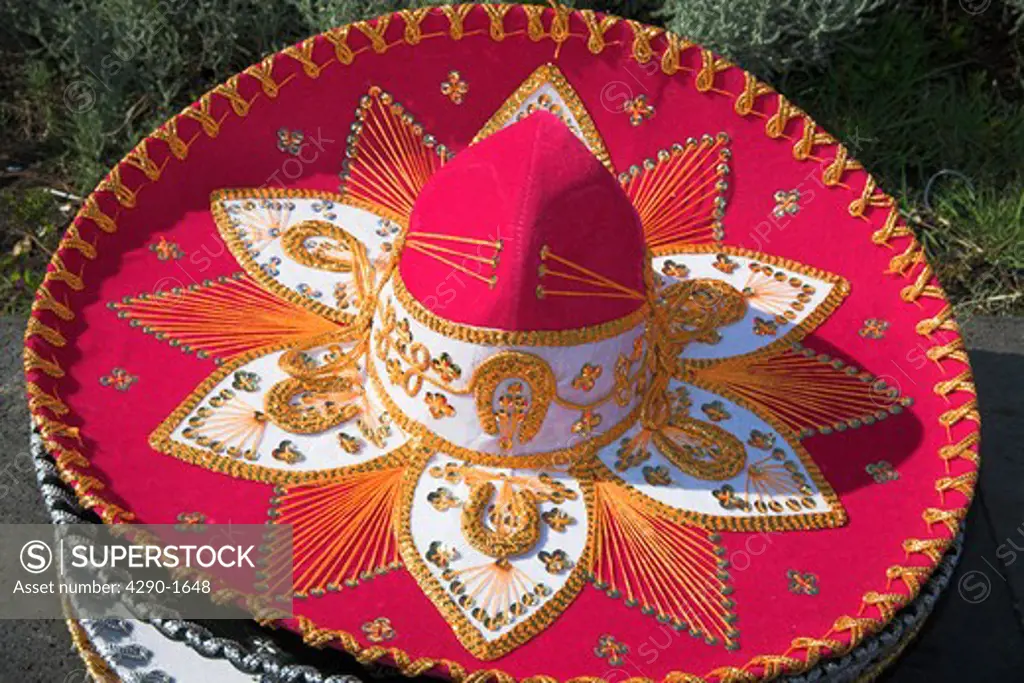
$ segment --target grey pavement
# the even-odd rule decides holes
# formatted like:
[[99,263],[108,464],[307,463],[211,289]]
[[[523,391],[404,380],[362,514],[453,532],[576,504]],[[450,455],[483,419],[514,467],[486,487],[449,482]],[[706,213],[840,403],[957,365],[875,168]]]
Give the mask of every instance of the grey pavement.
[[[983,464],[979,494],[968,518],[967,543],[951,586],[914,643],[883,679],[889,683],[941,683],[945,681],[970,681],[978,683],[1021,680],[1024,669],[1024,622],[1021,599],[1024,591],[1024,536],[1024,319],[976,317],[964,325],[983,416]],[[0,467],[0,523],[44,523],[48,521],[36,485],[28,445],[28,414],[24,403],[21,361],[23,318],[0,318]],[[62,621],[0,621],[0,683],[81,683],[87,680]]]

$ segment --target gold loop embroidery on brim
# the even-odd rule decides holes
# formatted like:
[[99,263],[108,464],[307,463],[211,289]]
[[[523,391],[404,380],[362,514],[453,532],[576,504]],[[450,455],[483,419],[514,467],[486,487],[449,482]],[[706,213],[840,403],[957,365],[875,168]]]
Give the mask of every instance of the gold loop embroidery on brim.
[[619,335],[643,323],[649,310],[646,304],[624,317],[592,326],[565,330],[503,330],[472,326],[454,322],[437,315],[424,306],[410,292],[396,269],[391,279],[395,297],[410,316],[422,325],[437,333],[460,341],[491,346],[572,346],[599,341]]
[[[480,552],[501,562],[510,557],[524,555],[534,548],[541,539],[541,521],[537,498],[531,490],[503,491],[501,495],[508,495],[509,501],[491,503],[499,489],[491,481],[484,481],[472,486],[468,499],[463,505],[461,517],[461,530],[468,543]],[[509,487],[506,481],[502,487]]]
[[[325,221],[313,220],[302,222],[289,227],[281,237],[281,245],[284,253],[297,263],[316,269],[339,273],[348,273],[356,271],[357,251],[365,251],[362,245],[351,235],[337,226]],[[310,248],[309,240],[322,237],[327,243],[320,243]]]
[[747,452],[741,441],[726,430],[714,424],[690,418],[675,418],[668,421],[659,429],[652,433],[653,442],[663,456],[681,471],[698,479],[709,481],[724,481],[735,477],[743,468],[747,460]]

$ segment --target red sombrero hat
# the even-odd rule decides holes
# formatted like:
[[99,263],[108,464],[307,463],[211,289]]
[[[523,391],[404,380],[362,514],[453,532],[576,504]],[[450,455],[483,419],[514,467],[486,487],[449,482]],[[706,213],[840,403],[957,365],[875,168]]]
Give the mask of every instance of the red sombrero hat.
[[853,647],[917,594],[955,535],[974,489],[979,423],[965,353],[943,294],[894,204],[837,142],[782,96],[708,51],[654,29],[584,11],[510,5],[413,10],[324,34],[262,61],[211,92],[140,144],[86,201],[40,290],[27,335],[26,364],[33,415],[68,482],[107,521],[292,524],[297,618],[284,623],[316,646],[329,644],[415,672],[533,677],[749,680],[800,671]]

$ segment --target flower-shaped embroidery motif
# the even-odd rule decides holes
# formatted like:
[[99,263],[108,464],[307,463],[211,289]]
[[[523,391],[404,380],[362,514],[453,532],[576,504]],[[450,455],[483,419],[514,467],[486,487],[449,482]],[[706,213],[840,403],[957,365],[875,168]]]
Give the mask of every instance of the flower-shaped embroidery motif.
[[733,416],[728,412],[721,400],[716,400],[708,403],[702,404],[701,409],[708,419],[714,422],[718,422],[729,419]]
[[108,386],[122,392],[128,391],[138,380],[138,376],[132,375],[122,368],[113,368],[110,374],[100,378],[100,384],[103,386]]
[[581,414],[578,420],[574,422],[571,428],[572,433],[582,436],[590,436],[595,428],[601,424],[602,420],[602,416],[590,410],[584,410]]
[[557,549],[550,552],[542,551],[538,552],[538,557],[543,564],[546,571],[551,574],[561,574],[566,572],[574,566],[572,561],[564,550]]
[[177,260],[181,258],[186,254],[180,248],[178,244],[173,242],[167,241],[164,237],[160,237],[158,242],[149,246],[149,250],[156,254],[159,261]]
[[794,594],[799,595],[808,595],[813,596],[819,593],[818,579],[817,575],[810,572],[802,572],[795,570],[788,570],[787,573],[789,591]]
[[682,264],[677,263],[669,258],[662,266],[661,272],[665,275],[671,277],[681,280],[688,278],[690,274],[689,268]]
[[781,218],[787,215],[794,215],[798,213],[800,208],[799,204],[800,196],[799,190],[785,191],[780,190],[774,194],[775,206],[772,213],[777,218]]
[[286,128],[282,128],[277,131],[277,146],[280,151],[293,155],[299,155],[305,137],[303,131],[299,130],[290,130]]
[[443,479],[450,484],[459,484],[463,479],[463,474],[462,467],[454,463],[449,462],[442,466],[435,466],[429,469],[430,476]]
[[645,466],[642,471],[645,481],[652,486],[669,486],[672,482],[671,476],[667,467],[660,465],[655,467]]
[[178,514],[176,518],[177,522],[175,526],[178,530],[188,530],[190,529],[201,530],[209,521],[206,515],[197,511],[191,512],[183,512]]
[[431,415],[434,419],[441,419],[447,417],[453,417],[456,413],[454,409],[443,394],[434,392],[427,392],[425,395],[425,401]]
[[646,95],[642,94],[626,102],[623,106],[623,111],[629,115],[630,124],[635,127],[640,125],[655,114],[655,108],[647,100]]
[[272,452],[272,458],[288,464],[294,464],[304,459],[303,455],[291,440],[283,440]]
[[247,371],[239,371],[235,373],[232,383],[232,388],[239,391],[251,392],[255,392],[259,390],[261,380],[260,376],[253,372]]
[[594,365],[590,363],[585,363],[581,368],[578,375],[573,379],[572,388],[582,391],[591,391],[594,387],[597,379],[601,376],[603,369],[598,365]]
[[431,365],[442,381],[450,383],[460,378],[462,373],[461,368],[454,362],[449,353],[443,351],[440,356],[432,360]]
[[391,640],[397,635],[390,621],[387,617],[379,617],[371,621],[364,623],[361,628],[367,639],[371,642],[378,643]]
[[557,532],[563,532],[572,524],[576,522],[575,518],[568,514],[563,510],[559,508],[553,508],[542,513],[542,518],[548,526]]
[[440,487],[428,494],[427,499],[436,510],[443,512],[459,506],[459,502],[450,489],[444,487]]
[[607,660],[609,665],[617,667],[624,663],[623,656],[629,652],[629,647],[611,635],[605,634],[600,637],[594,651],[599,658]]
[[450,546],[439,541],[432,541],[425,555],[426,560],[438,567],[443,568],[447,568],[453,560],[458,557],[458,552]]
[[454,70],[449,72],[445,80],[441,84],[440,89],[442,94],[449,98],[451,102],[457,105],[462,104],[469,90],[468,84],[461,76],[459,72]]
[[358,454],[362,449],[362,444],[359,439],[347,433],[342,432],[338,434],[339,445],[346,453],[353,454]]
[[890,325],[889,321],[873,318],[864,321],[863,325],[857,333],[862,337],[868,339],[874,339],[876,340],[884,338],[886,332]]
[[899,480],[899,475],[891,463],[883,460],[866,465],[865,469],[875,482],[880,484],[892,481]]

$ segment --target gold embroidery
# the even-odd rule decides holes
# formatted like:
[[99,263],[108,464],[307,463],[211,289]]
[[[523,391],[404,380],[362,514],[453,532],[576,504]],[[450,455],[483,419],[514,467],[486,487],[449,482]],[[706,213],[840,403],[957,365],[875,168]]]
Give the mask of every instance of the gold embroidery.
[[281,245],[284,253],[297,263],[314,268],[338,273],[365,272],[369,268],[364,247],[360,242],[344,230],[330,223],[323,221],[306,221],[288,227],[281,238]]
[[719,426],[690,418],[670,418],[663,426],[652,434],[653,442],[664,457],[681,471],[701,480],[721,481],[733,478],[742,470],[747,460],[746,450],[741,442],[732,434]]
[[587,327],[569,330],[510,331],[470,326],[452,322],[435,314],[415,299],[406,287],[399,273],[395,272],[391,279],[395,298],[411,318],[433,331],[456,340],[491,346],[571,346],[598,341],[619,335],[643,323],[647,314],[647,306],[642,306],[636,311],[620,319]]
[[[319,646],[335,641],[362,662],[367,663],[386,657],[405,673],[418,674],[436,668],[437,672],[448,675],[457,683],[465,681],[470,674],[465,667],[449,660],[424,658],[414,659],[402,650],[394,648],[365,648],[348,633],[317,628],[310,620],[299,616],[299,627],[307,644]],[[790,651],[802,653],[799,659],[791,657],[753,657],[746,666],[761,670],[762,662],[783,661],[787,673],[798,673],[809,669],[824,656],[849,651],[866,635],[880,627],[880,621],[841,617],[823,638],[797,637],[792,640]],[[101,497],[85,493],[82,482],[94,479],[77,470],[67,469],[61,472],[69,477],[82,504],[97,511],[107,523],[119,523],[132,520],[132,515]],[[875,244],[881,244],[891,238],[909,237],[911,231],[900,222],[894,208],[886,220],[886,226],[876,231]],[[943,425],[951,425],[972,415],[974,400],[969,398],[962,406],[957,406],[943,414]],[[903,297],[906,302],[918,297],[944,298],[939,288],[918,285]],[[939,559],[939,555],[917,538],[908,547],[908,552],[921,552],[925,547],[930,569]],[[57,303],[44,280],[41,291],[54,310],[73,318],[74,314],[67,306]],[[176,138],[176,143],[168,143],[175,158],[184,160],[188,150],[187,143]],[[544,8],[532,7],[529,17],[535,17],[540,31],[530,35],[531,39],[540,40],[544,38],[540,17]],[[496,678],[508,677],[502,670],[480,670],[472,671],[475,680],[492,676]],[[162,134],[176,123],[173,119],[153,135],[153,139],[165,139]],[[711,677],[733,676],[737,669],[721,670],[709,673]],[[47,444],[58,456],[58,463],[65,451],[55,441]],[[672,52],[678,65],[678,49],[673,51],[671,38],[665,56]],[[941,555],[944,539],[931,539]],[[697,678],[682,672],[673,672],[672,677]],[[950,441],[949,447],[956,447],[964,443],[967,437],[957,441]],[[40,298],[32,310],[47,310],[47,305],[39,305]],[[841,641],[835,638],[840,634],[845,634]],[[581,38],[571,33],[569,38]]]
[[276,383],[265,396],[265,408],[267,416],[276,424],[289,432],[299,434],[312,434],[319,433],[348,421],[360,413],[360,403],[363,393],[359,376],[353,372],[308,379],[289,378]]
[[645,159],[641,165],[634,165],[618,176],[620,183],[636,209],[644,230],[645,241],[651,249],[663,249],[684,243],[720,240],[724,237],[723,219],[727,201],[725,195],[729,185],[725,179],[729,172],[729,137],[723,132],[715,136],[705,135],[699,141],[693,138],[658,151],[654,158]]
[[[540,250],[540,264],[537,278],[553,277],[589,285],[592,289],[580,290],[550,289],[539,283],[536,289],[536,296],[541,299],[547,296],[562,296],[624,298],[643,301],[646,297],[640,292],[632,289],[563,257],[553,253],[547,245],[543,245]],[[571,272],[557,270],[558,266],[568,267]]]
[[556,390],[556,379],[548,364],[540,357],[516,351],[505,351],[494,355],[476,368],[470,383],[475,397],[478,416],[482,429],[488,434],[500,436],[499,443],[503,450],[511,450],[515,445],[528,443],[540,430]]
[[[548,109],[563,119],[573,132],[583,140],[594,154],[610,171],[614,172],[607,150],[588,112],[577,94],[554,64],[545,64],[532,73],[499,109],[474,137],[472,143],[476,143],[510,124],[521,108],[539,104],[539,98],[546,96],[537,94],[543,85],[550,84],[564,103],[575,122],[575,127],[560,108],[556,111],[554,107],[559,106],[549,98],[539,106]],[[523,9],[528,11],[531,6],[527,5]],[[539,6],[533,9],[542,10]]]
[[[486,481],[475,484],[471,489],[468,500],[463,507],[461,522],[462,533],[471,546],[488,556],[497,559],[500,563],[508,558],[526,554],[539,542],[541,533],[540,515],[536,498],[531,490],[514,490],[507,481],[502,483],[501,493],[493,507],[491,502],[498,490],[492,482]],[[489,529],[488,522],[494,527]]]
[[374,85],[360,100],[349,138],[349,144],[341,167],[342,195],[353,205],[368,210],[406,225],[415,201],[425,183],[448,159],[449,153],[445,146],[437,143],[393,96]]

